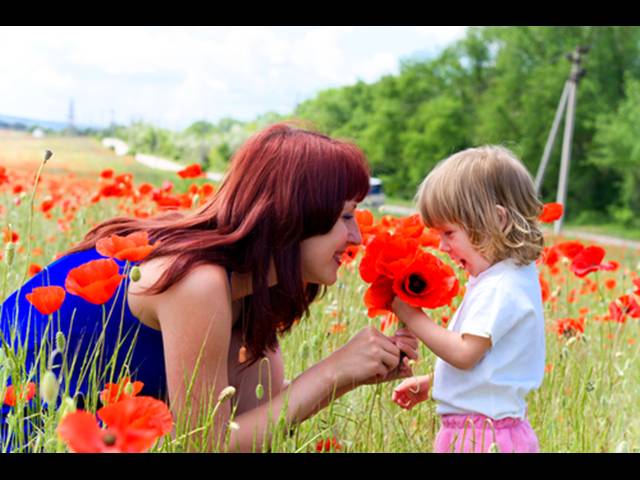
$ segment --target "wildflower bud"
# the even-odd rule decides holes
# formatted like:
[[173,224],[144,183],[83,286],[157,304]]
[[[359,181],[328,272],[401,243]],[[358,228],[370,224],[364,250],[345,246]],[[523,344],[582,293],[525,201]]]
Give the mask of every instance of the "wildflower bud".
[[264,390],[263,385],[259,383],[256,387],[255,394],[257,399],[260,400],[263,398],[264,394]]
[[198,205],[198,203],[200,198],[198,194],[197,194],[193,196],[192,201],[192,206]]
[[133,282],[136,282],[140,280],[141,276],[141,272],[138,266],[134,266],[131,271],[130,273],[130,277]]
[[45,150],[44,156],[44,160],[45,164],[53,155],[53,152],[49,150]]
[[408,365],[411,369],[412,368],[416,365],[416,361],[413,359],[409,359],[408,361]]
[[577,337],[576,336],[572,336],[566,343],[567,348],[577,341]]
[[221,403],[229,399],[235,395],[236,391],[236,389],[232,386],[227,386],[221,391],[217,400]]
[[498,444],[494,442],[489,446],[488,453],[500,453],[500,450],[498,445],[496,445]]
[[11,266],[13,262],[15,254],[15,244],[12,242],[8,242],[5,248],[5,261],[8,266]]
[[62,399],[60,406],[58,410],[58,414],[60,415],[60,419],[64,418],[68,413],[72,413],[76,411],[76,404],[73,398],[66,396]]
[[131,382],[127,382],[123,390],[124,390],[124,394],[129,396],[133,396],[134,392],[134,387],[132,383]]
[[50,405],[55,403],[58,393],[59,387],[57,379],[55,375],[51,370],[47,370],[43,376],[40,383],[40,396],[43,401]]
[[230,421],[229,424],[229,428],[232,430],[236,431],[240,429],[240,427],[238,423],[234,421]]
[[58,331],[56,334],[55,339],[56,349],[61,352],[63,352],[65,348],[66,340],[64,335],[62,332]]

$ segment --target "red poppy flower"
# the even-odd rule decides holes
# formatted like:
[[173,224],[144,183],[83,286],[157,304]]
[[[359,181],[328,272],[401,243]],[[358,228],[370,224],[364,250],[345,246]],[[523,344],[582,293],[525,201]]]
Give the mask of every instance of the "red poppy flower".
[[632,318],[640,318],[640,305],[629,295],[623,295],[609,304],[609,318],[614,321],[620,323],[625,323],[628,316]]
[[[33,263],[32,262],[29,266],[28,271],[28,275],[31,277],[35,275],[41,271],[43,269],[40,265]],[[33,254],[35,255],[35,250],[34,248]]]
[[420,246],[426,247],[439,248],[440,242],[440,236],[435,229],[426,229],[420,237]]
[[101,429],[98,425],[94,416],[86,411],[77,411],[66,415],[59,425],[57,430],[58,434],[65,442],[71,451],[81,453],[96,453],[111,452],[134,453],[144,452],[151,448],[158,438],[170,432],[173,424],[173,419],[167,405],[163,402],[154,398],[142,396],[129,398],[99,409],[97,413],[99,418],[107,425],[107,429]]
[[183,178],[194,178],[202,176],[202,170],[200,164],[194,163],[179,171],[178,170],[178,175]]
[[605,255],[605,251],[603,248],[596,246],[590,246],[583,249],[573,258],[570,270],[575,273],[579,277],[583,277],[589,273],[599,270],[613,270],[617,268],[617,265],[610,262],[606,264],[601,263]]
[[403,267],[398,268],[394,275],[393,292],[410,306],[433,309],[448,304],[458,292],[458,281],[452,268],[433,255],[426,253],[420,253],[412,262]]
[[100,176],[101,178],[108,179],[112,178],[114,174],[114,170],[112,169],[105,169],[101,171]]
[[576,320],[572,318],[558,319],[555,326],[556,331],[559,336],[571,337],[579,335],[584,333],[584,319],[580,318]]
[[384,231],[382,234],[376,236],[366,248],[365,253],[359,268],[361,276],[366,282],[373,282],[380,275],[385,275],[393,278],[393,271],[401,264],[410,263],[418,252],[419,246],[418,240],[414,238],[409,238],[399,235],[391,235]]
[[637,288],[634,292],[635,295],[639,295],[640,297],[640,278],[635,278],[637,279],[633,279],[633,283],[636,288]]
[[562,242],[555,245],[555,248],[563,254],[563,255],[571,260],[586,247],[579,241],[565,241],[567,242]]
[[550,288],[548,283],[540,273],[539,278],[539,282],[541,287],[542,301],[545,302],[549,299],[550,295]]
[[148,183],[144,183],[140,185],[139,184],[138,190],[141,195],[145,195],[149,193],[153,190],[154,186]]
[[396,234],[399,234],[405,237],[420,238],[426,226],[423,223],[419,214],[415,214],[403,219],[402,219],[396,229]]
[[560,260],[560,256],[555,245],[550,247],[545,247],[539,260],[547,266],[552,267]]
[[70,270],[65,281],[65,288],[67,292],[81,297],[91,303],[99,305],[106,303],[114,294],[121,280],[125,276],[118,273],[119,269],[118,264],[111,259],[101,259],[91,261]]
[[543,210],[539,218],[539,220],[544,223],[551,223],[561,218],[563,213],[563,205],[559,203],[547,203],[543,205]]
[[380,275],[369,287],[365,293],[364,298],[364,302],[368,310],[368,316],[371,318],[381,314],[388,314],[391,310],[391,304],[395,295],[393,288],[393,279]]
[[61,306],[65,298],[66,292],[61,286],[46,286],[44,287],[36,287],[29,293],[25,295],[26,298],[30,303],[34,305],[39,312],[44,315],[48,315],[58,310]]
[[357,256],[359,252],[361,247],[358,245],[349,245],[345,250],[341,258],[341,262],[347,264],[352,262]]
[[333,438],[328,438],[323,440],[319,440],[316,445],[316,450],[318,453],[334,451],[340,450],[342,447],[334,436]]
[[144,231],[139,231],[123,237],[115,234],[107,238],[100,239],[96,243],[96,249],[101,255],[118,259],[119,260],[127,260],[132,262],[136,262],[145,258],[158,244],[150,245],[149,242],[148,233]]
[[44,213],[48,212],[50,210],[55,206],[55,202],[53,198],[48,198],[42,202],[40,206],[40,210]]
[[[129,377],[125,377],[118,383],[107,383],[100,394],[100,399],[103,405],[109,405],[125,399],[134,397],[141,391],[144,385],[142,381],[134,381],[132,384]],[[131,385],[131,392],[127,393],[129,385]]]
[[199,192],[201,196],[203,199],[208,197],[215,193],[215,188],[212,184],[204,183],[200,188]]
[[3,227],[2,230],[4,243],[17,243],[19,239],[19,237],[18,233],[6,227]]
[[9,385],[6,390],[4,400],[4,404],[9,406],[14,407],[18,401],[18,396],[23,402],[27,402],[34,397],[36,390],[36,386],[34,382],[29,382],[26,387],[26,392],[23,387],[18,387],[18,392],[16,395],[16,387],[13,385]]

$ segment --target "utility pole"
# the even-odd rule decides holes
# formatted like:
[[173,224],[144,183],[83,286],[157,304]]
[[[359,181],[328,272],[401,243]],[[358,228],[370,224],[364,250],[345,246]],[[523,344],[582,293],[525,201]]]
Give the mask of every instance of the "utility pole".
[[74,109],[74,104],[73,99],[70,99],[69,105],[68,118],[68,124],[67,128],[69,132],[72,136],[75,132],[75,121],[74,116],[75,118]]
[[[567,112],[565,118],[560,173],[556,201],[562,204],[566,215],[567,208],[566,201],[572,138],[573,134],[577,88],[580,79],[586,74],[586,70],[580,66],[582,58],[589,50],[590,46],[579,46],[572,52],[567,54],[567,58],[572,64],[571,72],[565,84],[543,155],[535,180],[536,193],[539,194],[545,172],[561,118],[566,108]],[[554,223],[554,234],[558,235],[562,228],[564,215]]]

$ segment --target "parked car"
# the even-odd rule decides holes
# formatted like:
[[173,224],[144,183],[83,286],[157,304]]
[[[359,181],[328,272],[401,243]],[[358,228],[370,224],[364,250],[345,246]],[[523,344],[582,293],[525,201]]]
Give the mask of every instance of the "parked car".
[[377,208],[383,205],[385,201],[385,197],[383,189],[383,183],[381,179],[372,177],[370,179],[370,188],[369,192],[365,198],[362,203],[364,206]]

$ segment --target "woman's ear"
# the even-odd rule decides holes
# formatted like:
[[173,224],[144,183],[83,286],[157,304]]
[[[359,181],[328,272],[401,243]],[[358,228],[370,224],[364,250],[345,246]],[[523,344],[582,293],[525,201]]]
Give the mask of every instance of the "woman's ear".
[[496,205],[496,207],[497,213],[501,228],[502,231],[506,228],[508,219],[507,220],[508,215],[506,210],[503,206],[499,205]]

